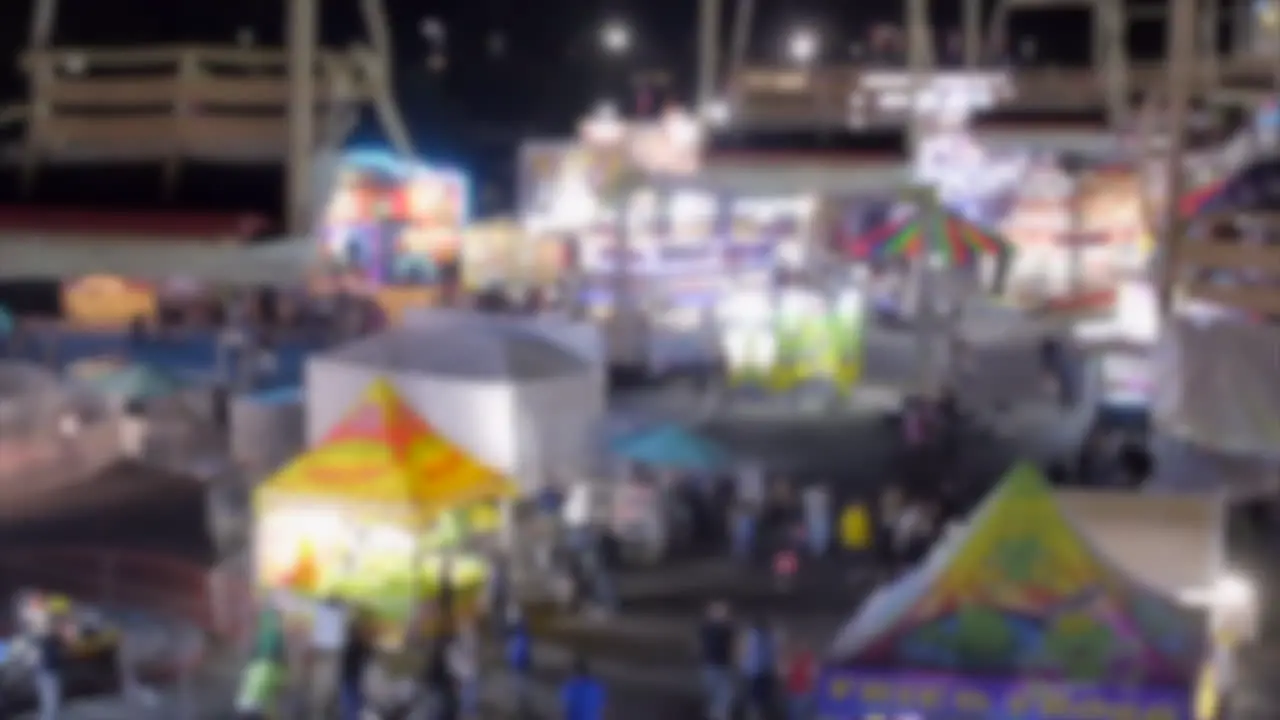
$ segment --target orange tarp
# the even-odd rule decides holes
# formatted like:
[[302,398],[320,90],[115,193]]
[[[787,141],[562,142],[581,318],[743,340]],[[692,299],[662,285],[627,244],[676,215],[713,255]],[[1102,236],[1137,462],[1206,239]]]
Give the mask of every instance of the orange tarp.
[[262,491],[271,496],[289,495],[402,508],[405,513],[420,519],[450,507],[517,494],[517,488],[511,481],[455,446],[416,413],[402,400],[388,381],[377,380],[366,391],[364,396],[314,448],[304,453],[263,484]]

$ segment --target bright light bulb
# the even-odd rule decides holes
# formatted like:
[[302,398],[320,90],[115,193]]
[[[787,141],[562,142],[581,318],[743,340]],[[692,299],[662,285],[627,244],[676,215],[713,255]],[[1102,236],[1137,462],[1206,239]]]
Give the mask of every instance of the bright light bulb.
[[787,54],[792,61],[799,64],[809,64],[816,59],[820,45],[817,33],[808,29],[801,29],[793,32],[790,36],[787,43]]
[[727,125],[730,121],[732,117],[732,110],[729,104],[725,101],[721,100],[710,102],[703,110],[703,115],[706,121],[710,124],[719,127]]
[[617,55],[625,53],[630,49],[632,42],[632,35],[629,27],[619,21],[613,21],[606,24],[601,30],[600,41],[606,52]]

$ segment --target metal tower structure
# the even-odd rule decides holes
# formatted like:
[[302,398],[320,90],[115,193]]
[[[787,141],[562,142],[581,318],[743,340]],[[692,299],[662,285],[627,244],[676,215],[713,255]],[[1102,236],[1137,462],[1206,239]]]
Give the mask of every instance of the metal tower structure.
[[358,107],[372,104],[394,148],[401,153],[412,154],[412,146],[390,87],[390,37],[383,0],[359,0],[369,41],[341,52],[318,47],[320,18],[316,0],[282,0],[287,30],[285,47],[271,48],[178,44],[122,49],[99,47],[60,47],[54,43],[58,0],[33,0],[32,25],[20,65],[30,80],[27,102],[0,109],[0,122],[19,122],[25,129],[19,154],[26,191],[36,187],[41,165],[87,163],[159,163],[164,167],[165,191],[172,193],[186,161],[221,164],[282,163],[286,170],[287,183],[285,217],[290,234],[303,234],[311,230],[317,198],[314,159],[318,153],[338,148],[354,125]]
[[[1135,23],[1169,17],[1169,3],[1159,0],[1140,8],[1119,0],[998,0],[993,12],[984,17],[980,0],[961,0],[961,65],[945,71],[999,70],[1007,74],[1012,88],[1006,106],[1026,111],[1105,110],[1116,127],[1128,127],[1139,99],[1166,85],[1168,69],[1164,62],[1134,62],[1126,51],[1127,30]],[[866,76],[889,71],[885,64],[863,66],[852,60],[820,62],[802,65],[747,60],[746,48],[757,0],[733,0],[734,34],[726,49],[722,45],[720,0],[703,0],[699,81],[701,105],[716,99],[716,87],[723,87],[722,96],[732,101],[736,121],[745,127],[836,128],[851,125],[850,107],[868,108],[863,124],[900,125],[906,120],[902,105],[880,106],[864,82]],[[1218,3],[1191,1],[1196,25],[1193,29],[1194,65],[1187,73],[1194,97],[1232,99],[1237,102],[1257,102],[1260,87],[1269,92],[1280,68],[1275,55],[1264,57],[1258,53],[1259,31],[1250,16],[1238,12],[1221,18]],[[1082,41],[1090,43],[1092,64],[1085,68],[1037,67],[1019,63],[991,63],[991,53],[1007,48],[1008,20],[1012,14],[1066,7],[1080,8],[1092,14],[1092,33]],[[928,1],[903,0],[902,24],[909,58],[931,75],[938,65],[932,57],[935,33],[928,20]],[[1230,25],[1232,41],[1225,55],[1217,47],[1217,30],[1225,21]],[[728,61],[722,66],[717,56],[723,49]]]

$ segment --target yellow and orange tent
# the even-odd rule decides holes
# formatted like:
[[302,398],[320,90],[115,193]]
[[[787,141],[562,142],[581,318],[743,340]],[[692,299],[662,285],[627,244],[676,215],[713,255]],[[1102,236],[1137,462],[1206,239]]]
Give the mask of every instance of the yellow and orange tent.
[[429,521],[442,511],[464,505],[516,495],[518,489],[510,480],[454,445],[409,407],[386,379],[376,380],[348,412],[317,445],[294,460],[259,487],[258,502],[293,499],[336,502],[360,510],[389,514],[415,523]]

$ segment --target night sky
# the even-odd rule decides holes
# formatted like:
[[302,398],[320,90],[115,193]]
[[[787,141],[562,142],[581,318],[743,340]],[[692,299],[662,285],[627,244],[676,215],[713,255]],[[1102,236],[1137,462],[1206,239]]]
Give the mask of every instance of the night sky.
[[[624,102],[631,97],[631,78],[638,72],[660,71],[673,78],[675,99],[687,99],[693,86],[697,0],[386,0],[393,19],[397,95],[422,154],[469,167],[486,176],[508,175],[514,146],[520,137],[567,135],[576,119],[603,98]],[[276,0],[62,0],[55,38],[62,45],[117,45],[176,41],[233,42],[241,30],[248,28],[257,44],[277,44],[283,36],[283,3]],[[870,25],[900,20],[900,3],[889,0],[756,0],[757,13],[749,56],[758,62],[780,62],[787,32],[801,25],[821,32],[826,62],[847,58],[850,44],[864,39]],[[1015,14],[1011,35],[1035,38],[1040,62],[1081,63],[1090,23],[1087,11],[1079,9]],[[366,36],[356,0],[322,0],[324,42],[340,46]],[[10,0],[0,12],[0,48],[15,53],[25,42],[31,8],[21,0]],[[633,27],[634,47],[625,57],[610,57],[600,49],[599,30],[609,20],[623,21]],[[437,73],[428,66],[435,47],[422,31],[424,20],[434,20],[446,29],[445,68]],[[1163,28],[1149,22],[1131,32],[1135,47],[1146,55],[1158,50]],[[959,0],[935,1],[934,23],[945,31],[958,27]],[[22,80],[15,68],[0,72],[0,97],[20,95]],[[366,145],[380,142],[378,129],[370,116],[354,141]]]

